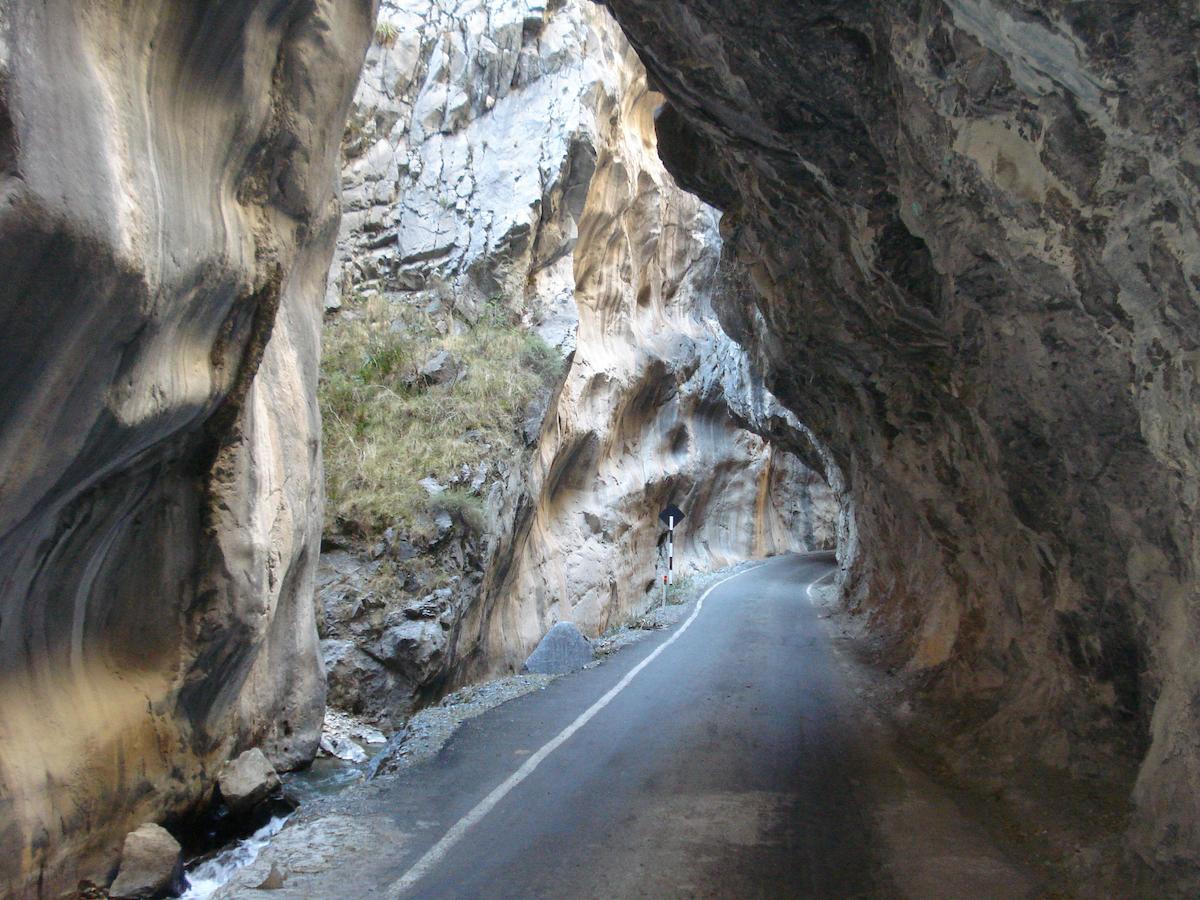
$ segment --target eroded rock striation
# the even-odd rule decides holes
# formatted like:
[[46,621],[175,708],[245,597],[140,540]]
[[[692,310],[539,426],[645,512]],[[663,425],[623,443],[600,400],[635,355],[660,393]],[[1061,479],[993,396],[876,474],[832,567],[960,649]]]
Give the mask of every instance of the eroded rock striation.
[[315,378],[323,285],[338,226],[337,183],[339,137],[374,16],[372,2],[50,2],[6,1],[0,7],[0,387],[0,894],[56,895],[85,877],[103,881],[119,855],[123,836],[139,825],[184,812],[207,792],[220,765],[240,749],[257,744],[281,768],[312,757],[318,737],[324,691],[310,597],[322,509]]
[[643,71],[607,16],[594,18],[594,26],[621,61],[612,89],[595,100],[599,131],[595,164],[581,209],[572,256],[578,326],[574,356],[528,473],[531,499],[514,519],[512,552],[488,573],[484,596],[458,647],[470,665],[490,672],[519,665],[524,654],[555,621],[567,619],[594,635],[642,611],[655,595],[662,574],[660,510],[673,501],[689,514],[677,533],[676,564],[683,571],[724,565],[739,559],[795,549],[832,546],[837,503],[824,478],[820,451],[802,426],[781,407],[752,370],[745,353],[723,332],[712,310],[717,296],[742,294],[744,273],[735,263],[724,266],[715,210],[680,189],[658,159],[653,122],[661,97],[648,89]]
[[[591,636],[639,611],[656,595],[660,505],[674,499],[692,512],[679,534],[676,563],[684,570],[792,548],[833,545],[836,504],[802,427],[767,392],[742,351],[720,330],[710,298],[722,290],[742,290],[741,269],[722,266],[716,213],[675,185],[656,154],[652,113],[661,100],[647,89],[643,70],[608,13],[588,2],[385,1],[351,116],[343,184],[346,210],[327,301],[329,346],[345,331],[373,321],[381,334],[427,332],[432,340],[450,340],[496,318],[512,322],[555,355],[555,370],[523,411],[514,443],[467,429],[459,442],[479,448],[460,470],[421,474],[430,512],[390,524],[380,539],[355,540],[354,504],[329,526],[341,548],[325,554],[321,577],[331,702],[393,725],[423,700],[466,680],[518,668],[555,622],[570,621]],[[381,389],[451,398],[487,370],[487,359],[415,354],[407,370]],[[465,502],[481,505],[486,516],[475,527],[460,511]],[[368,435],[360,459],[372,456]]]
[[759,298],[748,306],[717,301],[723,321],[767,371],[767,385],[828,447],[853,498],[857,552],[845,558],[845,592],[892,639],[891,656],[929,685],[931,699],[960,711],[964,746],[981,738],[1001,766],[1018,758],[1123,784],[1137,806],[1129,836],[1137,853],[1165,879],[1194,885],[1200,856],[1200,820],[1194,798],[1200,783],[1196,592],[1198,278],[1194,13],[1172,4],[1023,2],[798,3],[608,0],[658,88],[672,101],[657,119],[662,156],[680,182],[723,209],[722,235],[752,275]]

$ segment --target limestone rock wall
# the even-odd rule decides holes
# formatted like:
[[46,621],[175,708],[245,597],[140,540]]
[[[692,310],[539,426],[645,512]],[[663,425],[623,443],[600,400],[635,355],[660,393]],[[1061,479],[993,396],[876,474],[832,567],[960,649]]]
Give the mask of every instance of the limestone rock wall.
[[657,122],[663,157],[681,182],[724,210],[722,233],[758,287],[753,308],[717,301],[723,320],[768,371],[767,384],[829,448],[851,491],[858,552],[844,560],[846,598],[871,613],[895,660],[927,685],[930,702],[957,712],[965,749],[982,741],[994,766],[1025,759],[1123,786],[1136,804],[1131,844],[1165,881],[1195,885],[1200,844],[1196,639],[1197,511],[1197,148],[1193,11],[1171,4],[980,1],[720,4],[706,0],[608,0],[658,87],[673,103]]
[[220,764],[241,748],[261,744],[277,765],[297,764],[315,752],[324,691],[310,598],[321,505],[315,378],[321,297],[337,226],[338,140],[374,14],[371,2],[91,3],[6,1],[0,8],[0,605],[0,895],[55,896],[84,877],[104,880],[128,830],[181,812],[202,798]]
[[[336,329],[356,320],[363,302],[382,303],[397,330],[428,324],[438,335],[468,329],[483,316],[499,315],[543,336],[560,358],[558,381],[574,349],[576,323],[571,256],[582,199],[592,174],[597,134],[590,98],[610,76],[579,2],[555,9],[527,0],[490,4],[474,0],[389,0],[382,5],[376,39],[368,53],[346,132],[343,186],[345,213],[329,282],[327,329]],[[483,447],[462,483],[486,510],[481,535],[459,521],[439,515],[433,540],[416,540],[401,527],[377,543],[355,541],[323,558],[320,578],[331,701],[390,727],[461,678],[457,644],[463,618],[479,600],[484,572],[512,553],[514,521],[528,491],[525,473],[557,384],[534,397],[515,445]]]
[[[605,79],[590,91],[589,179],[581,187],[571,257],[578,328],[571,366],[545,424],[515,517],[511,551],[498,554],[487,574],[481,599],[464,623],[457,650],[468,673],[515,669],[553,623],[569,619],[592,636],[640,611],[657,599],[661,575],[659,510],[674,501],[689,514],[677,531],[676,564],[678,574],[778,552],[833,546],[837,502],[823,479],[786,448],[812,450],[806,437],[753,374],[744,352],[723,333],[712,310],[713,297],[739,287],[738,276],[721,270],[721,244],[714,210],[678,188],[658,159],[652,117],[662,98],[647,89],[644,72],[607,13],[581,4],[582,15],[599,45],[590,54],[606,64]],[[769,441],[772,425],[781,433],[777,449]]]
[[[607,12],[585,2],[385,0],[352,111],[343,184],[346,210],[327,301],[331,329],[360,316],[364,297],[389,305],[399,329],[417,313],[441,333],[461,329],[500,306],[562,354],[562,374],[528,411],[521,454],[489,459],[461,483],[486,501],[487,524],[477,553],[446,553],[463,530],[455,521],[445,542],[402,565],[413,569],[426,557],[453,582],[435,591],[415,582],[380,590],[370,573],[409,552],[404,540],[381,541],[371,552],[327,554],[322,593],[329,616],[327,649],[334,700],[385,721],[461,681],[517,666],[556,620],[571,619],[593,634],[649,602],[657,549],[659,504],[672,500],[697,511],[680,533],[679,565],[702,567],[801,546],[832,545],[836,502],[824,482],[792,452],[807,445],[717,322],[709,298],[742,280],[721,269],[721,243],[713,210],[676,188],[657,157],[652,120],[659,99],[647,90],[642,69]],[[402,659],[380,658],[388,627],[405,629]]]

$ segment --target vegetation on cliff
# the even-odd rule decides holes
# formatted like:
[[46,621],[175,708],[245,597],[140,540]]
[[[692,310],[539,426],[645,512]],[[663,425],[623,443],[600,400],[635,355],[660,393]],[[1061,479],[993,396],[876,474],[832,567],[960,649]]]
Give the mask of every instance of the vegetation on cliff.
[[[482,514],[481,482],[522,449],[520,427],[535,398],[561,370],[562,357],[535,334],[525,330],[500,301],[495,301],[475,323],[442,317],[376,296],[353,298],[325,331],[319,391],[322,414],[327,490],[326,529],[368,538],[393,525],[406,532],[426,513],[443,508],[469,520]],[[444,369],[432,377],[421,370],[444,351]],[[433,494],[420,482],[430,478],[448,490]]]

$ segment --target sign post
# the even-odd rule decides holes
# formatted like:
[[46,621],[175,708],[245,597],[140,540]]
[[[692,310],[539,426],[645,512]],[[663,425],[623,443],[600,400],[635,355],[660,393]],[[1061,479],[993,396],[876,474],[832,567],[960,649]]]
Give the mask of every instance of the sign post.
[[673,531],[676,523],[682,521],[684,514],[675,504],[669,504],[660,514],[659,518],[669,527],[666,537],[666,570],[663,576],[663,607],[667,604],[668,587],[673,581]]

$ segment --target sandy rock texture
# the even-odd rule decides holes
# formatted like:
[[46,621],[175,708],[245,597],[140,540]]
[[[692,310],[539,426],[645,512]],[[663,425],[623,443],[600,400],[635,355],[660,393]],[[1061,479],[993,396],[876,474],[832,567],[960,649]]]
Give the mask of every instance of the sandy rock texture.
[[294,765],[314,753],[321,720],[323,691],[311,596],[322,503],[315,382],[321,299],[337,226],[338,141],[374,15],[370,0],[270,2],[6,2],[0,8],[0,489],[0,889],[7,896],[55,895],[84,877],[103,879],[120,854],[122,836],[140,824],[181,812],[207,792],[217,768],[240,748],[259,744],[278,766]]
[[[344,549],[324,555],[321,579],[332,702],[384,722],[464,681],[518,668],[552,625],[565,619],[592,637],[649,603],[657,556],[658,506],[672,499],[694,512],[677,535],[676,564],[683,570],[796,547],[831,546],[836,536],[834,495],[812,467],[812,443],[765,389],[743,353],[721,330],[709,300],[721,290],[743,290],[741,272],[720,270],[721,245],[715,211],[674,186],[654,151],[653,111],[660,100],[646,88],[643,70],[607,12],[585,1],[386,0],[353,105],[343,186],[346,208],[327,300],[331,322],[352,321],[366,302],[391,304],[399,325],[416,311],[439,332],[451,332],[501,306],[564,358],[560,376],[531,403],[522,426],[522,452],[462,474],[455,486],[485,499],[487,522],[479,547],[461,537],[460,522],[422,548],[398,533],[352,560]],[[450,578],[436,591],[414,577],[392,596],[378,589],[378,572],[394,563],[413,569],[426,557]]]
[[1194,13],[1174,4],[982,1],[721,4],[707,0],[608,0],[658,87],[672,100],[656,122],[663,157],[682,183],[724,210],[722,233],[758,289],[752,305],[716,302],[723,321],[767,371],[767,385],[827,446],[854,501],[843,588],[850,602],[870,611],[894,661],[925,684],[929,701],[959,714],[964,747],[987,745],[994,765],[1025,760],[1111,783],[1133,798],[1131,846],[1167,885],[1195,885],[1200,852],[1197,631],[1197,330],[1200,323]]

